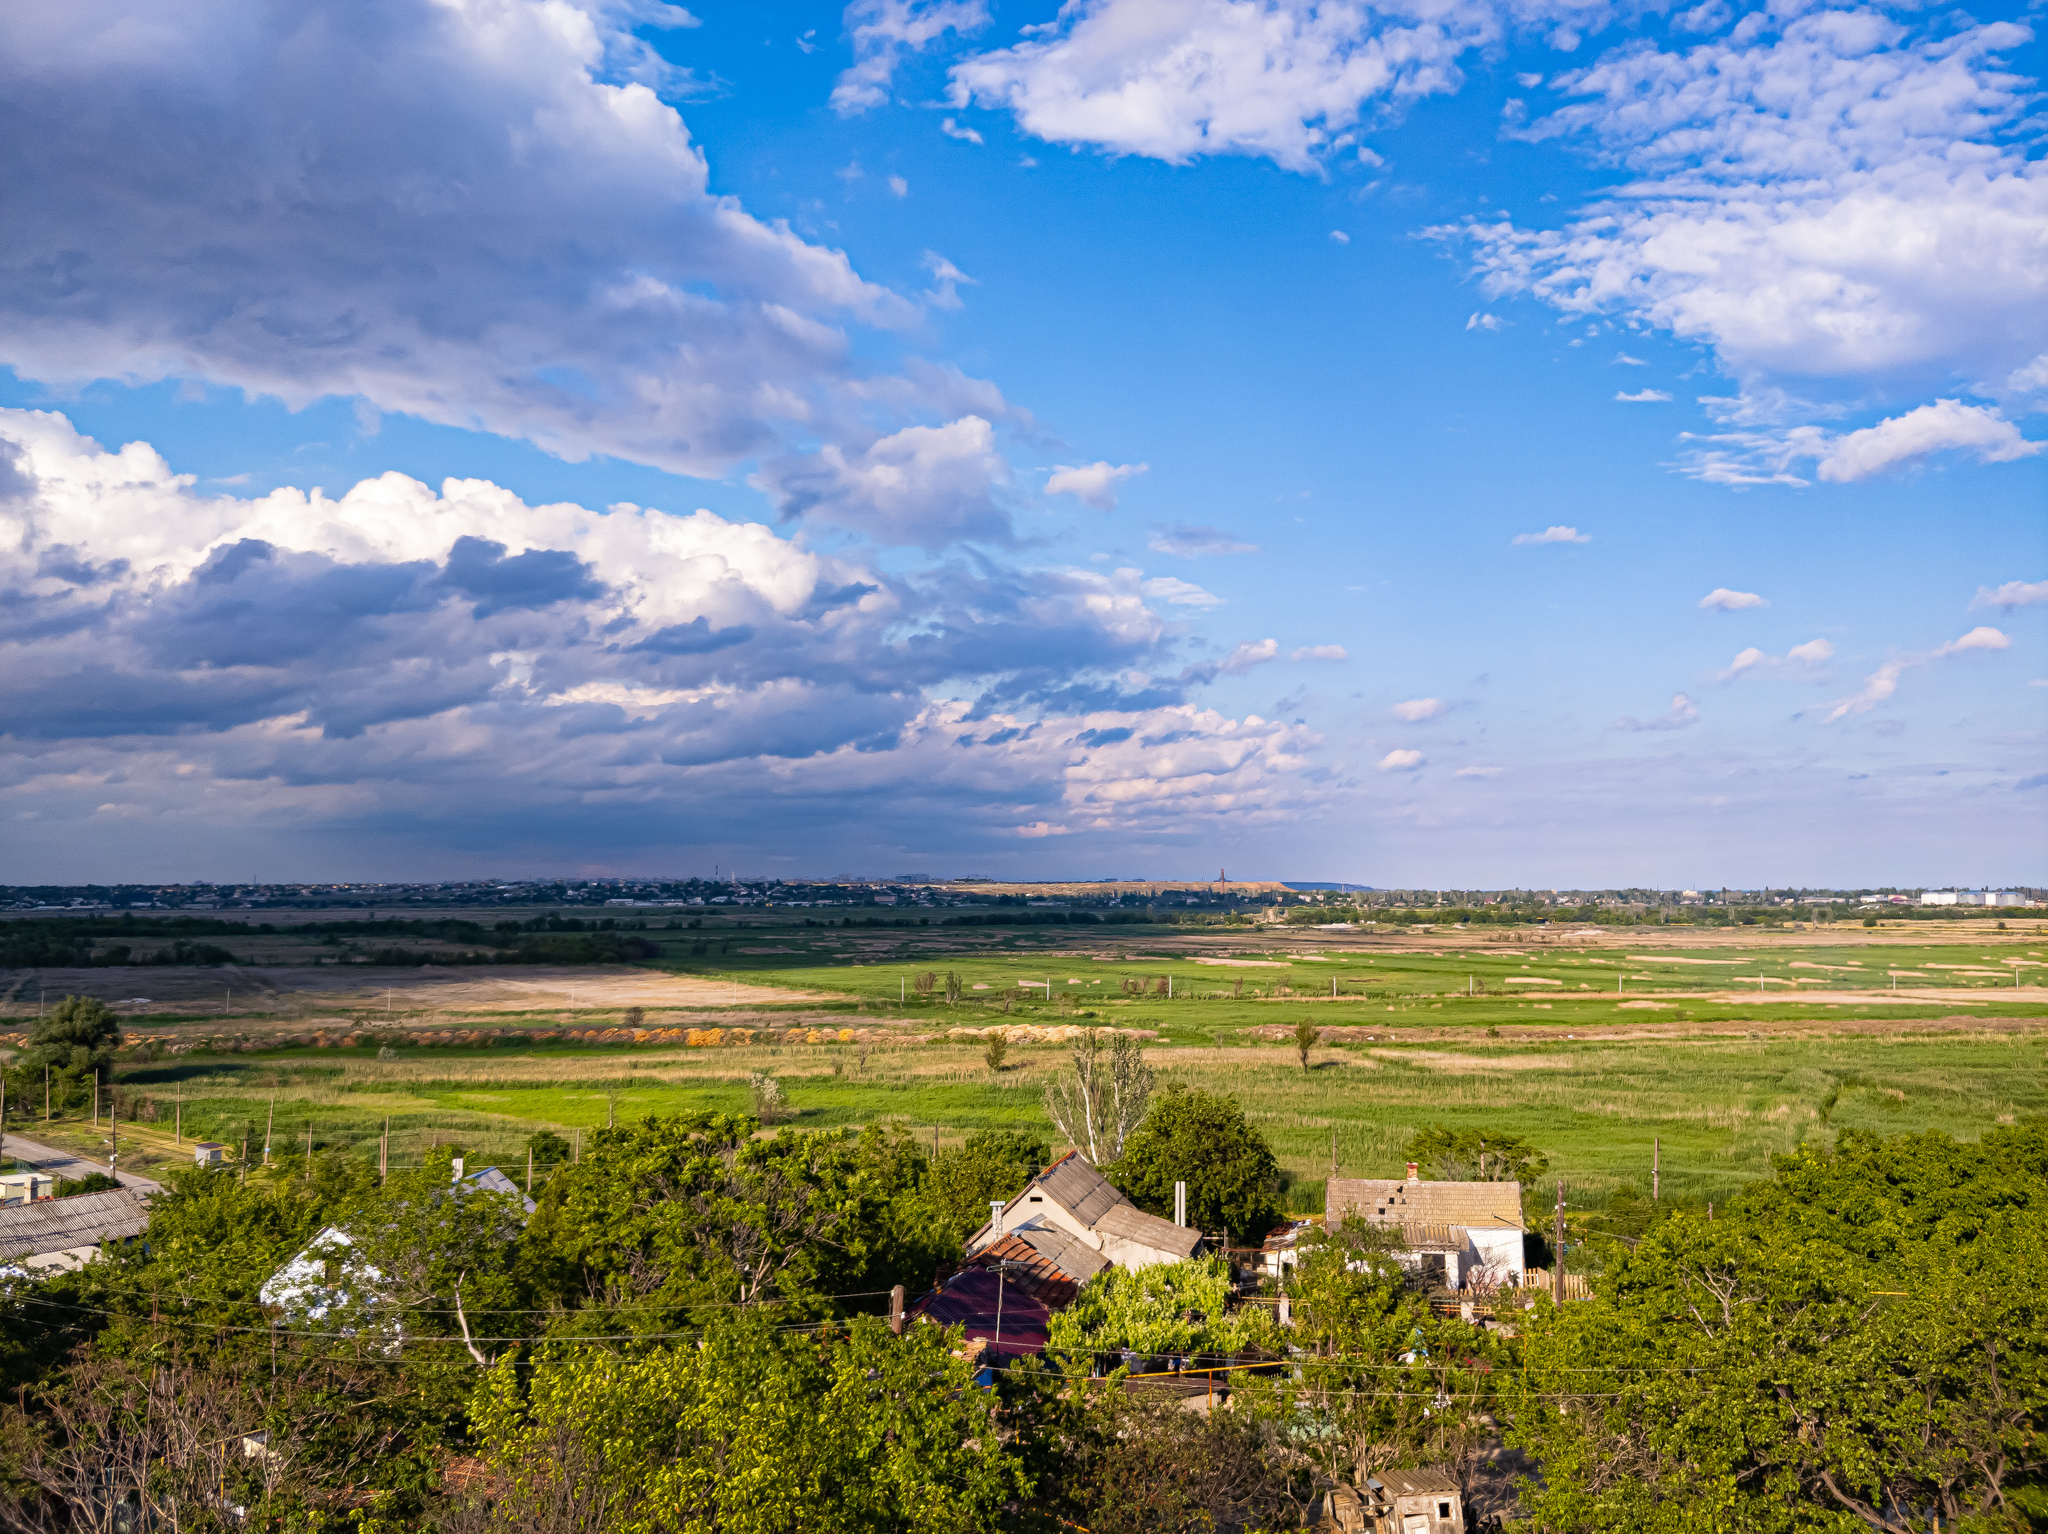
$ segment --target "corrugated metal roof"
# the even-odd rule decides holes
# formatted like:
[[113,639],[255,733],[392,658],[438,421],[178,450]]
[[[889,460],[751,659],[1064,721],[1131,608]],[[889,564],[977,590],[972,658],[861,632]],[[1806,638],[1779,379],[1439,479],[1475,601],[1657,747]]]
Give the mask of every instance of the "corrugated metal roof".
[[132,1191],[126,1188],[0,1208],[0,1261],[98,1245],[102,1241],[128,1239],[145,1231],[149,1218],[144,1200]]
[[1122,1203],[1106,1211],[1093,1227],[1103,1237],[1132,1241],[1154,1250],[1172,1253],[1182,1259],[1192,1256],[1202,1238],[1200,1232],[1144,1212],[1127,1203]]
[[913,1308],[911,1316],[942,1326],[962,1326],[966,1341],[985,1340],[991,1352],[1006,1359],[1041,1352],[1046,1345],[1050,1314],[1023,1284],[1000,1280],[996,1272],[977,1267],[960,1270],[943,1288],[921,1299]]
[[1024,1197],[1034,1188],[1061,1205],[1085,1227],[1093,1228],[1110,1208],[1127,1203],[1123,1195],[1108,1182],[1095,1167],[1076,1152],[1070,1152],[1055,1162],[1026,1186]]
[[1407,1182],[1401,1179],[1330,1179],[1325,1200],[1331,1220],[1355,1216],[1378,1224],[1455,1226],[1462,1229],[1487,1228],[1524,1230],[1521,1187],[1515,1182]]

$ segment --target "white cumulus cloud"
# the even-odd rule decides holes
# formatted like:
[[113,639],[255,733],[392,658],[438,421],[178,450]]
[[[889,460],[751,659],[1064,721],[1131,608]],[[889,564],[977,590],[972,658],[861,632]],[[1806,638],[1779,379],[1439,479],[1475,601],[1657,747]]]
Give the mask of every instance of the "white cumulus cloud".
[[1092,464],[1077,466],[1057,466],[1045,485],[1046,494],[1070,494],[1094,509],[1112,512],[1119,503],[1115,487],[1126,479],[1147,472],[1149,466],[1145,463],[1117,465],[1100,460]]
[[1504,769],[1496,766],[1468,766],[1456,770],[1454,777],[1466,779],[1486,779],[1500,776]]
[[1954,399],[1941,399],[1874,426],[1849,433],[1831,442],[1820,458],[1816,474],[1824,481],[1855,482],[1945,449],[1972,452],[1980,462],[2007,462],[2042,452],[2048,443],[2028,440],[1994,408],[1965,405]]
[[1646,388],[1633,393],[1618,391],[1615,397],[1616,402],[1636,403],[1669,402],[1674,398],[1669,392]]
[[1144,580],[1140,589],[1146,597],[1178,605],[1211,608],[1223,605],[1224,599],[1192,583],[1177,578],[1161,576]]
[[1716,588],[1699,601],[1698,607],[1703,610],[1731,611],[1767,607],[1769,603],[1758,594],[1733,590],[1728,588]]
[[[950,101],[1010,110],[1023,130],[1043,139],[1182,164],[1204,155],[1235,154],[1265,157],[1290,170],[1313,171],[1324,157],[1355,142],[1350,133],[1370,111],[1457,89],[1463,80],[1457,62],[1468,51],[1493,45],[1513,23],[1540,27],[1563,17],[1598,18],[1607,6],[1538,0],[1436,0],[1071,0],[1050,23],[1025,28],[1028,40],[963,61],[951,71]],[[1363,149],[1359,159],[1374,165],[1380,157]]]
[[2048,603],[2048,581],[2027,582],[2014,580],[1995,588],[1980,588],[1971,604],[1971,608],[1998,607],[2009,612],[2017,607]]
[[2009,648],[2011,641],[2002,631],[1986,626],[1979,626],[1959,637],[1928,651],[1904,654],[1887,661],[1865,678],[1864,686],[1856,693],[1837,701],[1826,716],[1828,723],[1865,712],[1895,695],[1904,672],[1951,656],[1978,651],[1995,651]]
[[857,0],[847,8],[846,21],[853,43],[855,63],[840,75],[829,102],[840,115],[857,115],[887,102],[894,74],[904,55],[922,50],[940,41],[948,31],[967,35],[986,24],[988,16],[985,0]]
[[1469,332],[1476,329],[1481,329],[1491,332],[1502,330],[1504,322],[1491,313],[1474,312],[1468,319],[1465,330]]
[[1835,649],[1829,641],[1818,638],[1789,648],[1783,656],[1773,656],[1756,647],[1745,648],[1735,656],[1729,667],[1716,675],[1715,680],[1725,683],[1747,675],[1800,675],[1834,657]]
[[1513,545],[1583,544],[1592,542],[1591,536],[1580,533],[1574,526],[1554,525],[1539,533],[1518,534],[1511,541]]
[[1336,644],[1297,647],[1290,655],[1290,660],[1297,662],[1339,662],[1349,659],[1348,652],[1344,646]]
[[1426,765],[1426,759],[1422,751],[1411,749],[1395,749],[1386,753],[1377,764],[1378,770],[1387,772],[1400,771],[1415,771]]
[[1407,722],[1417,722],[1435,717],[1445,712],[1447,706],[1441,700],[1434,698],[1420,698],[1403,701],[1391,706],[1390,712]]

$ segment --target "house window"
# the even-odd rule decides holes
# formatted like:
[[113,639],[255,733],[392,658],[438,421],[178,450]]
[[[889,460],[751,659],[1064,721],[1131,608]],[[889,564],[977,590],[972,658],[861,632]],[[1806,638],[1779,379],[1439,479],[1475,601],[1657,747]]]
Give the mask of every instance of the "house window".
[[1437,1509],[1437,1515],[1440,1520],[1449,1520],[1452,1516],[1452,1504],[1447,1501],[1439,1501]]

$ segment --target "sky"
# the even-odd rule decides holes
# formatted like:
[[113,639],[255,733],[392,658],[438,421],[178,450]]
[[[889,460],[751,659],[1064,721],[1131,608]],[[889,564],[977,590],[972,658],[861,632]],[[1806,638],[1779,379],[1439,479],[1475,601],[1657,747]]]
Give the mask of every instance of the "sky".
[[0,883],[748,874],[1329,879],[1392,887],[1839,886],[2048,883],[2048,176],[2041,7],[1552,0],[893,0],[677,7],[657,0],[79,0],[0,16]]

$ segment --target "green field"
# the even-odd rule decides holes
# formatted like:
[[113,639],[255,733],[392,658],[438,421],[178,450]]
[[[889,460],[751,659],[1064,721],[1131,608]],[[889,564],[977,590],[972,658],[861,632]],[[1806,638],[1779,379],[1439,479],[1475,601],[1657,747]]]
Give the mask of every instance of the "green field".
[[[731,983],[732,1000],[646,1014],[646,1028],[748,1027],[752,1043],[601,1045],[533,1041],[532,1029],[630,1022],[621,1008],[427,1013],[397,1001],[393,1060],[361,1048],[266,1048],[265,1034],[306,1027],[303,1006],[274,1016],[236,1007],[240,1053],[215,1049],[123,1064],[117,1084],[143,1121],[124,1125],[131,1166],[168,1163],[174,1105],[182,1101],[186,1137],[260,1142],[274,1096],[278,1156],[302,1157],[308,1127],[316,1147],[371,1154],[388,1115],[396,1160],[415,1160],[436,1140],[523,1169],[525,1137],[538,1127],[583,1131],[646,1114],[749,1109],[751,1072],[775,1075],[801,1129],[893,1121],[943,1143],[983,1126],[1049,1130],[1041,1095],[1067,1054],[1058,1043],[1013,1043],[1004,1070],[990,1073],[974,1030],[1030,1024],[1144,1029],[1158,1080],[1235,1095],[1275,1144],[1295,1209],[1318,1210],[1333,1151],[1343,1175],[1398,1175],[1403,1142],[1422,1124],[1490,1126],[1525,1136],[1545,1150],[1576,1204],[1599,1204],[1617,1185],[1646,1185],[1653,1137],[1661,1140],[1666,1196],[1717,1199],[1768,1170],[1770,1155],[1845,1127],[1978,1134],[1995,1123],[2048,1112],[2048,1007],[2041,998],[2042,931],[1977,929],[1958,934],[1726,932],[1344,934],[1245,928],[835,926],[800,918],[645,932],[663,951],[649,968]],[[487,1047],[414,1044],[414,1034],[488,1024],[502,1035]],[[88,1125],[22,1123],[15,1130],[104,1153]],[[222,1018],[150,1017],[162,1037],[219,1038]],[[746,987],[765,982],[815,993],[812,1002],[746,1005]],[[1286,1036],[1302,1018],[1327,1031],[1304,1072]],[[418,970],[364,971],[365,993],[420,983]],[[356,1027],[385,1022],[386,1003],[326,1018]],[[943,1000],[947,974],[958,976],[959,1001]],[[931,998],[916,994],[922,974],[938,977]],[[790,1024],[832,1042],[800,1043]],[[288,988],[291,968],[264,971]]]

